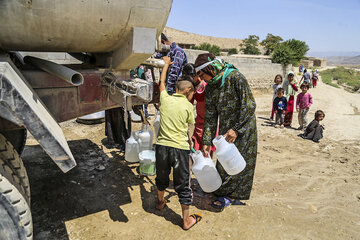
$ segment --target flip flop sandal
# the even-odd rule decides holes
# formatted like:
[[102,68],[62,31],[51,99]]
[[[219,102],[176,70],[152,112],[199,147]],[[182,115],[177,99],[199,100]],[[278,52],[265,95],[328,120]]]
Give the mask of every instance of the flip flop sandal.
[[246,203],[242,202],[238,199],[234,199],[231,203],[231,205],[246,205]]
[[[220,197],[212,203],[212,205],[214,208],[223,209],[228,206],[231,205],[245,205],[247,204],[242,202],[238,199],[236,199],[232,200],[226,197]],[[215,202],[219,202],[221,203],[220,205],[216,204],[215,203]]]
[[[212,203],[212,207],[219,209],[223,209],[228,206],[232,204],[230,203],[232,203],[230,199],[226,197],[220,197]],[[216,202],[220,202],[220,205],[214,203]]]
[[195,213],[197,214],[193,214],[189,216],[192,217],[195,219],[195,223],[187,229],[183,229],[185,230],[186,230],[186,231],[190,229],[195,225],[202,220],[202,215],[199,213]]

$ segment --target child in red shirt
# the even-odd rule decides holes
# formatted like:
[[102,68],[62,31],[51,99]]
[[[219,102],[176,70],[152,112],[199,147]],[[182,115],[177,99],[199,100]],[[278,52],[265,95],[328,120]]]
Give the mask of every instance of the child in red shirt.
[[[202,139],[204,127],[205,107],[205,90],[207,83],[199,78],[196,74],[195,69],[193,64],[189,63],[184,66],[183,70],[182,75],[186,75],[190,76],[194,79],[195,87],[195,92],[192,100],[191,101],[193,104],[196,99],[196,113],[194,133],[193,132],[192,140],[194,144],[193,147],[196,150],[202,150]],[[210,152],[216,151],[214,146],[210,149]]]

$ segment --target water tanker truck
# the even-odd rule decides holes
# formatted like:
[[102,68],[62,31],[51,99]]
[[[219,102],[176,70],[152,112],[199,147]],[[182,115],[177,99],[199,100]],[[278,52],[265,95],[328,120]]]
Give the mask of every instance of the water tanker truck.
[[[77,165],[58,123],[98,111],[119,107],[129,108],[133,105],[151,102],[157,95],[153,83],[139,79],[130,79],[129,70],[144,62],[156,51],[157,39],[165,26],[173,0],[90,0],[0,0],[0,239],[33,239],[30,203],[30,185],[21,157],[28,131],[63,172],[67,172]],[[73,62],[60,64],[51,60],[51,56],[60,53],[72,56]]]

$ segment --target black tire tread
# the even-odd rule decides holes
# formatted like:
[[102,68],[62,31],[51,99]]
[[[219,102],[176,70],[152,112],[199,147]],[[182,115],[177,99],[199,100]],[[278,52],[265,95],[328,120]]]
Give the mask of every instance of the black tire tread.
[[[24,193],[19,192],[19,183],[15,180],[16,178],[11,168],[7,167],[3,168],[3,164],[0,164],[0,194],[1,198],[0,204],[4,204],[8,210],[8,216],[13,216],[12,218],[14,223],[21,231],[20,235],[20,239],[31,240],[33,239],[33,230],[31,214],[30,207],[27,201],[24,196]],[[0,158],[0,163],[4,163],[3,162]]]
[[0,163],[6,171],[12,174],[15,182],[19,184],[20,186],[18,190],[23,194],[28,204],[30,205],[30,186],[26,170],[20,157],[16,150],[15,150],[10,142],[6,140],[6,139],[1,133],[0,135]]

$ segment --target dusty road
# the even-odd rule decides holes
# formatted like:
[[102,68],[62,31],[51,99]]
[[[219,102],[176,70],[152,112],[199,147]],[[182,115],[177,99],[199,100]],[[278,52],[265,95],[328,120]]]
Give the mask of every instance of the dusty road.
[[[62,126],[78,164],[75,169],[66,174],[61,172],[33,139],[29,138],[23,156],[30,180],[32,193],[32,205],[35,239],[70,239],[74,240],[103,239],[299,239],[360,239],[360,148],[358,144],[360,137],[360,95],[353,94],[320,83],[318,88],[309,90],[314,99],[309,118],[310,122],[314,113],[318,108],[326,112],[324,137],[318,145],[297,136],[300,132],[293,129],[275,129],[267,119],[270,113],[271,94],[256,95],[259,142],[259,148],[253,193],[246,206],[230,206],[222,212],[215,212],[208,206],[209,196],[204,196],[195,183],[195,202],[191,212],[201,212],[205,218],[187,233],[181,229],[181,210],[173,188],[167,193],[170,203],[165,211],[159,212],[154,210],[156,191],[154,184],[154,177],[146,178],[139,177],[136,164],[127,164],[116,149],[108,149],[101,143],[104,138],[104,124],[90,126],[80,125],[73,121],[65,122]],[[295,114],[293,127],[298,127]],[[99,171],[99,166],[104,166],[105,170]]]

